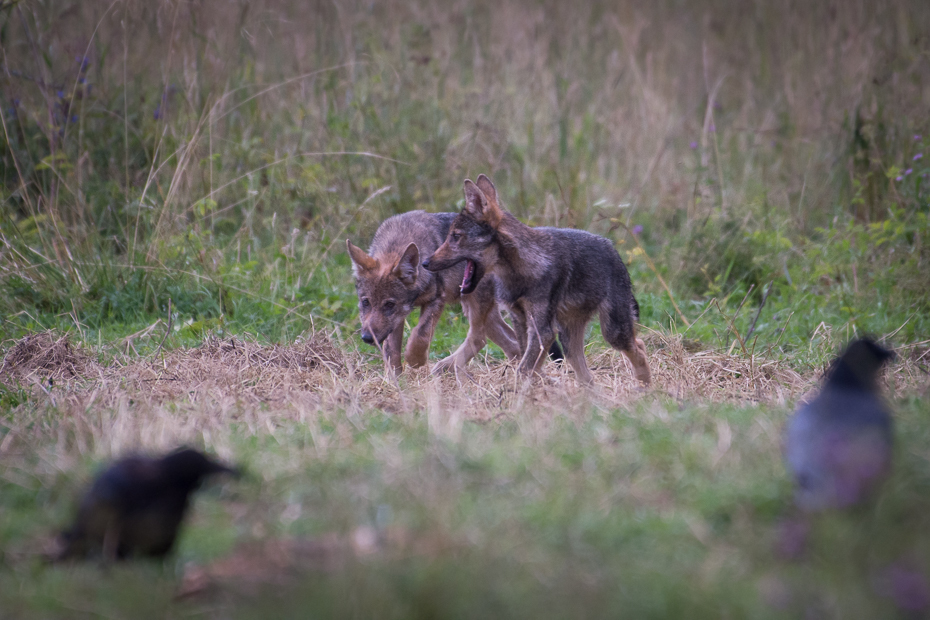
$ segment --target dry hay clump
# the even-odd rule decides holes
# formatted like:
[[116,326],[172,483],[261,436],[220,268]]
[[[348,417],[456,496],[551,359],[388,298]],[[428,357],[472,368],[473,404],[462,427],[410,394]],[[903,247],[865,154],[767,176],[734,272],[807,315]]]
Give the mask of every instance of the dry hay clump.
[[926,347],[929,341],[916,343],[895,348],[897,359],[886,366],[883,378],[884,388],[896,395],[915,394],[927,399],[930,394],[930,351]]
[[701,348],[677,335],[652,334],[645,337],[653,383],[645,389],[633,378],[630,363],[621,353],[607,347],[598,347],[588,353],[588,362],[594,376],[594,384],[590,389],[580,385],[569,365],[546,362],[541,369],[541,376],[528,383],[516,371],[515,364],[479,356],[457,374],[430,376],[427,370],[406,369],[399,383],[385,380],[381,372],[356,373],[351,382],[329,396],[330,406],[360,413],[371,407],[392,413],[419,411],[444,419],[450,415],[473,421],[488,421],[508,416],[518,411],[534,411],[536,416],[587,416],[592,404],[606,408],[625,408],[642,399],[664,394],[680,401],[745,404],[758,403],[789,405],[819,383],[815,373],[800,375],[784,361],[756,356],[729,355],[722,351]]
[[306,371],[322,368],[326,368],[335,373],[339,374],[345,371],[346,366],[344,355],[335,345],[331,339],[321,334],[313,334],[305,341],[298,340],[295,344],[286,346],[278,345],[264,346],[231,338],[225,340],[212,337],[208,339],[198,348],[181,352],[191,358],[238,365],[246,364],[256,368],[279,368],[297,371]]
[[163,358],[135,362],[111,372],[124,380],[124,385],[134,396],[158,402],[179,399],[194,401],[208,400],[225,401],[232,399],[244,403],[287,401],[296,394],[305,396],[330,383],[334,377],[345,374],[349,359],[336,346],[329,336],[314,334],[307,339],[288,346],[260,344],[233,338],[223,339],[212,337],[195,349],[180,349],[168,352]]
[[[556,415],[587,415],[590,406],[623,409],[644,398],[663,394],[680,401],[789,405],[820,384],[821,373],[814,370],[799,375],[785,360],[706,349],[679,336],[654,333],[645,336],[653,379],[652,387],[644,389],[633,378],[627,358],[610,348],[594,346],[587,356],[596,384],[590,389],[580,386],[568,364],[545,363],[540,377],[528,382],[516,372],[516,366],[485,352],[456,374],[430,375],[429,370],[408,368],[396,380],[386,375],[381,361],[363,354],[319,332],[287,345],[265,345],[235,338],[209,338],[195,349],[180,349],[103,368],[65,338],[45,333],[27,337],[9,349],[3,361],[1,378],[39,373],[57,375],[72,383],[68,398],[74,399],[76,410],[105,406],[158,409],[174,403],[222,417],[264,412],[280,417],[303,416],[314,411],[342,411],[354,418],[374,409],[395,414],[423,412],[443,425],[461,420],[489,421],[524,410]],[[886,373],[886,388],[892,393],[927,393],[925,357],[921,351],[914,362],[906,355]]]
[[[667,335],[654,332],[644,337],[653,381],[652,391],[662,391],[679,400],[703,400],[740,403],[749,402],[783,403],[795,399],[814,385],[814,378],[803,376],[781,361],[760,356],[746,356],[730,355],[714,349],[702,349],[699,343],[689,341],[678,335]],[[615,351],[605,350],[591,358],[591,366],[599,369],[602,376],[604,368],[609,368],[612,376],[620,377],[622,382],[634,386],[628,361]]]
[[23,381],[36,377],[58,379],[68,379],[86,376],[98,372],[100,367],[93,356],[80,347],[72,344],[68,335],[57,335],[53,332],[48,331],[29,335],[17,341],[7,350],[0,368],[0,380],[5,382],[11,379]]

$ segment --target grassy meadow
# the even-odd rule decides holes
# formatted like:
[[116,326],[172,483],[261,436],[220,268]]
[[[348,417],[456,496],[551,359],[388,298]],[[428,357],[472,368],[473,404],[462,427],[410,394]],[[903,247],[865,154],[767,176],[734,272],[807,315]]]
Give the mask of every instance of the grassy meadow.
[[[0,618],[505,617],[895,617],[930,607],[930,382],[930,4],[919,0],[790,2],[712,0],[643,2],[227,0],[70,2],[0,0],[0,353]],[[610,238],[631,270],[655,384],[639,391],[624,360],[589,326],[588,357],[597,385],[582,390],[567,369],[548,364],[543,377],[525,385],[491,345],[458,378],[408,370],[395,381],[385,376],[376,350],[361,343],[346,237],[364,248],[384,217],[409,210],[448,211],[462,207],[462,181],[482,173],[494,179],[506,207],[529,224],[583,228]],[[816,519],[803,554],[787,553],[796,521],[779,448],[784,420],[844,343],[862,333],[878,336],[899,353],[882,381],[896,414],[896,471],[874,503],[858,511]],[[199,497],[174,557],[164,563],[48,565],[42,558],[88,481],[104,462],[133,450],[159,451],[185,442],[245,466],[244,479],[210,484]],[[459,308],[448,308],[432,344],[433,362],[456,349],[468,326]]]

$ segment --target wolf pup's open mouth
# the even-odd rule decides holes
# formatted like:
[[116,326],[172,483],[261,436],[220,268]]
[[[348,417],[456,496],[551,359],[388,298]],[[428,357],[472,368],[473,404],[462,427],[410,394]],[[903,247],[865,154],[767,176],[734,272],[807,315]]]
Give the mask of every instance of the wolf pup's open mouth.
[[475,271],[475,262],[467,259],[462,282],[460,286],[460,292],[465,293],[470,291],[473,278]]

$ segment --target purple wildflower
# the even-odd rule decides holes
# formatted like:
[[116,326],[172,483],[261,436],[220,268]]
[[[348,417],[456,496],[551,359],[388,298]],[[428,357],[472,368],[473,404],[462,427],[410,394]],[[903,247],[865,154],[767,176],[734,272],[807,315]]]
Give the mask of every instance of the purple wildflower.
[[161,117],[161,105],[160,105],[155,108],[153,115],[154,120],[159,120]]
[[917,161],[921,159],[922,159],[923,155],[922,153],[918,153],[913,157],[913,161]]
[[911,174],[913,170],[910,168],[904,172],[904,176],[910,175]]
[[693,150],[697,148],[698,147],[698,143],[695,141],[691,141],[689,147]]
[[78,115],[72,115],[71,120],[72,123],[77,123],[78,121]]
[[65,96],[65,94],[63,90],[58,90],[57,89],[56,94],[59,99],[63,99]]
[[89,61],[86,56],[76,56],[75,59],[80,65],[79,72],[84,73],[89,65]]
[[632,228],[632,232],[634,235],[638,235],[642,233],[644,228],[642,225],[636,225]]
[[897,176],[895,180],[900,182],[904,180],[904,177],[902,176]]
[[922,136],[919,134],[915,134],[914,136],[914,140],[916,141],[920,141]]
[[715,132],[715,124],[713,123],[711,123],[708,129],[709,129],[710,132]]

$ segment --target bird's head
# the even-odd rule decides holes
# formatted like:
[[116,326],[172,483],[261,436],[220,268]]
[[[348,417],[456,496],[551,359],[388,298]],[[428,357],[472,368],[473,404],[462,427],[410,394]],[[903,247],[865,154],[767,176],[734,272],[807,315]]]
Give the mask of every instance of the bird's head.
[[869,337],[864,337],[850,343],[842,354],[835,362],[828,375],[830,381],[872,390],[877,389],[877,377],[882,366],[896,357],[894,352],[885,348]]
[[190,488],[196,488],[204,478],[216,474],[228,474],[238,478],[241,474],[238,469],[229,467],[211,459],[199,451],[189,448],[181,448],[162,458],[162,466],[166,476],[170,479]]

